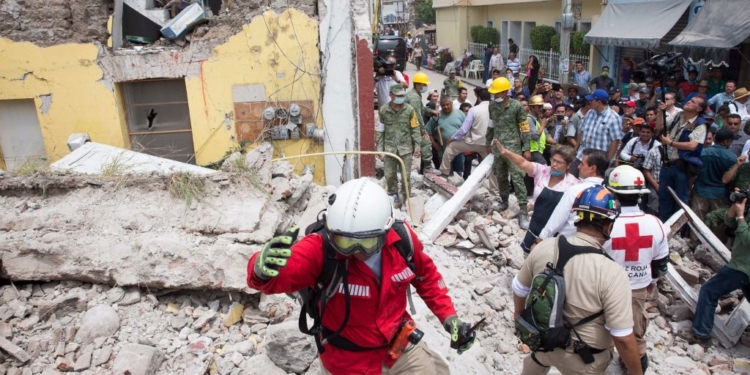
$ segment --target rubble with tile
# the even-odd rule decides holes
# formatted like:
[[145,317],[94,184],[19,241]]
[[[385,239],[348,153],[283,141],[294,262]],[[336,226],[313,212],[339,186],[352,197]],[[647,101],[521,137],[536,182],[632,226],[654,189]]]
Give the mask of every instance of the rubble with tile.
[[[314,185],[311,175],[297,176],[288,162],[271,163],[271,146],[262,146],[250,153],[232,155],[221,172],[206,177],[208,198],[188,205],[167,191],[164,176],[140,176],[126,180],[64,174],[21,177],[5,174],[0,179],[0,375],[55,374],[319,374],[313,338],[298,332],[299,304],[293,295],[265,296],[245,286],[247,258],[269,239],[296,223],[303,228],[314,221],[335,188]],[[433,244],[424,237],[425,249],[439,267],[462,318],[473,323],[486,316],[487,324],[478,332],[479,342],[461,357],[449,348],[449,336],[417,296],[415,319],[429,346],[448,360],[454,374],[518,374],[528,349],[514,337],[511,282],[524,259],[519,243],[524,233],[517,227],[517,203],[503,214],[492,212],[488,189],[482,186]],[[750,372],[750,334],[732,349],[692,347],[674,333],[690,327],[691,311],[665,283],[647,309],[651,315],[648,337],[653,374],[724,374]],[[700,246],[693,251],[677,237],[670,239],[671,261],[690,285],[703,282],[715,271],[710,253]],[[412,222],[418,230],[448,199],[422,183],[421,176],[413,174]],[[739,293],[720,301],[723,314],[740,302]],[[255,171],[253,180],[241,177],[235,166],[243,165]],[[613,361],[607,374],[623,373]],[[396,217],[408,219],[406,211],[396,210]]]

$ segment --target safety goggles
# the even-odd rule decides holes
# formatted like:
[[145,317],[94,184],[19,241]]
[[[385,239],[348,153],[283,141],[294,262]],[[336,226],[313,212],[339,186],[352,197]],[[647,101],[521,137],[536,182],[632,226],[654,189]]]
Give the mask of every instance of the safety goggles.
[[329,235],[331,245],[341,254],[345,256],[350,256],[359,253],[368,256],[374,255],[376,253],[381,249],[385,241],[386,233],[383,231],[378,231],[378,233],[348,234],[333,232]]

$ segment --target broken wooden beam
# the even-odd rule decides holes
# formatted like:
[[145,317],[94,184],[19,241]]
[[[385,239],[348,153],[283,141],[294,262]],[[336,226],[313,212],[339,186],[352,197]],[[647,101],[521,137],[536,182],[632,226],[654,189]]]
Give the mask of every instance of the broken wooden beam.
[[491,172],[494,157],[487,157],[477,166],[469,177],[464,183],[456,192],[451,199],[446,202],[433,216],[430,221],[426,223],[422,231],[426,235],[433,241],[437,238],[446,227],[465,204],[473,197],[477,190]]
[[457,187],[451,184],[444,178],[435,174],[431,173],[426,173],[423,178],[423,182],[428,186],[434,190],[449,197],[449,198],[454,196],[458,190]]
[[[726,264],[731,258],[731,253],[726,247],[686,204],[679,200],[670,187],[671,193],[682,209],[676,213],[665,223],[670,229],[671,235],[675,235],[685,221],[690,225],[699,240],[709,249],[719,255],[718,259],[723,260]],[[727,348],[733,347],[739,340],[750,320],[750,304],[745,297],[740,304],[730,315],[726,321],[715,315],[715,325],[712,333],[719,341],[721,345]],[[667,279],[686,303],[694,312],[697,305],[698,295],[695,291],[680,275],[670,263],[668,270]]]

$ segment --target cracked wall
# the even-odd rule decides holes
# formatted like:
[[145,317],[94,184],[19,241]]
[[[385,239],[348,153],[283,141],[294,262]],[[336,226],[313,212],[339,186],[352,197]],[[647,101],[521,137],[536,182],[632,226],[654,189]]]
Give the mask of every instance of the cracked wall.
[[[312,101],[316,124],[322,126],[321,104],[320,54],[318,43],[318,21],[301,10],[288,9],[279,14],[269,10],[244,24],[239,31],[225,38],[224,42],[215,46],[210,43],[190,43],[186,49],[174,48],[112,51],[97,43],[60,45],[45,47],[25,42],[16,42],[0,37],[0,99],[34,99],[36,105],[48,156],[52,162],[67,154],[67,136],[72,133],[89,133],[94,141],[119,147],[129,148],[126,117],[118,83],[141,79],[162,78],[185,78],[196,163],[204,165],[220,160],[228,151],[237,147],[232,87],[243,85],[262,85],[268,104],[278,101]],[[304,139],[296,141],[274,141],[277,156],[290,156],[321,151],[324,147],[311,140]],[[300,173],[304,167],[314,167],[316,184],[325,181],[323,157],[308,157],[291,161]],[[211,40],[219,38],[215,33]]]

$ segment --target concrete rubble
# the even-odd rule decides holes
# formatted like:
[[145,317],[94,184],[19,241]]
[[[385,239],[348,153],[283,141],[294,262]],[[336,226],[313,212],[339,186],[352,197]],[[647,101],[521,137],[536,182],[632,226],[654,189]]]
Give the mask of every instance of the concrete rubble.
[[[303,228],[314,220],[334,189],[313,184],[311,175],[296,176],[288,162],[271,162],[272,149],[265,145],[254,151],[230,156],[221,171],[202,177],[206,184],[206,198],[190,203],[169,194],[167,176],[153,175],[110,178],[61,172],[20,177],[7,174],[0,179],[0,375],[81,373],[86,374],[319,374],[320,365],[313,340],[297,331],[298,301],[290,295],[265,296],[245,287],[247,258],[269,239],[295,223]],[[479,343],[459,357],[449,346],[449,337],[421,299],[415,296],[417,325],[424,331],[427,344],[449,362],[453,374],[518,374],[528,349],[514,337],[511,281],[525,259],[519,243],[524,234],[517,225],[518,204],[511,198],[511,209],[502,214],[491,211],[491,197],[485,180],[433,243],[422,233],[426,251],[438,265],[462,318],[473,323],[487,317],[487,323],[478,333]],[[646,307],[651,319],[647,335],[652,374],[725,374],[750,372],[750,334],[745,334],[735,348],[690,346],[675,333],[690,328],[692,313],[666,281]],[[691,285],[704,282],[714,271],[711,253],[700,246],[692,251],[680,237],[670,239],[671,262]],[[415,171],[412,177],[414,201],[424,203],[412,222],[418,232],[450,198],[432,190]],[[720,301],[720,314],[725,315],[738,305],[742,295],[737,291]],[[614,361],[606,374],[623,374]],[[406,210],[395,210],[396,218],[409,219]]]

